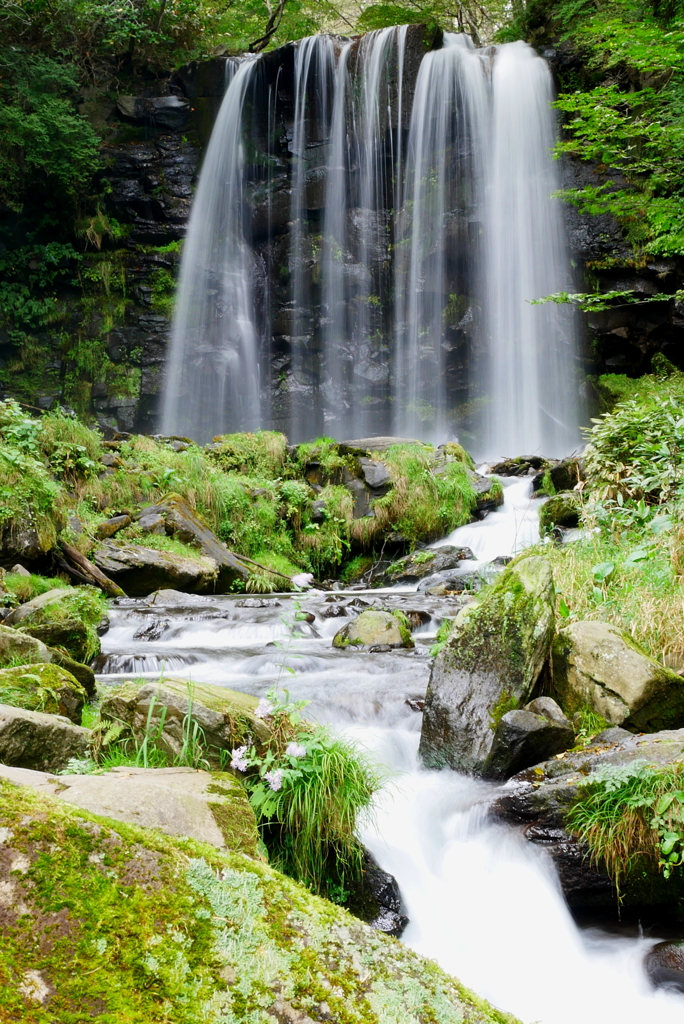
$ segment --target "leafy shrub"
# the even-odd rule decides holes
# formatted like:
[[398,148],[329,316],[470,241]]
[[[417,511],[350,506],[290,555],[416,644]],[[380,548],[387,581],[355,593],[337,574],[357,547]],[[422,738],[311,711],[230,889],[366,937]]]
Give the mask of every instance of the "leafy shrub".
[[209,457],[226,472],[240,472],[247,476],[254,476],[275,478],[281,475],[285,461],[287,440],[284,434],[273,431],[259,431],[255,433],[241,433],[217,436],[207,450]]

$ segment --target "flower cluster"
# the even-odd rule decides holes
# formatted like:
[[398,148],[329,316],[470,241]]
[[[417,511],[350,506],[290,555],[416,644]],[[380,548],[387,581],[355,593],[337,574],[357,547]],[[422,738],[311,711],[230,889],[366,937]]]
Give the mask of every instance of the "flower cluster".
[[304,745],[296,742],[290,742],[287,747],[285,753],[290,756],[297,758],[301,758],[307,756],[307,750]]
[[275,709],[273,704],[267,698],[261,698],[254,712],[255,718],[263,719],[271,717]]
[[246,772],[248,768],[247,751],[247,746],[245,745],[232,750],[231,752],[232,756],[230,767],[241,772]]
[[268,783],[271,790],[275,792],[282,788],[283,780],[283,769],[277,769],[265,773],[264,778]]

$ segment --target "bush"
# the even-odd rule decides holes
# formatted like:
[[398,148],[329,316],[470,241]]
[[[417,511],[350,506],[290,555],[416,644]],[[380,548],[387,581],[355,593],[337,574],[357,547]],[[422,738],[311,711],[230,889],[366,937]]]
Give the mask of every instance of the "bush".
[[238,472],[248,476],[269,477],[278,477],[282,473],[287,452],[287,440],[284,434],[273,431],[259,431],[255,433],[242,433],[217,436],[207,450],[210,459],[227,473]]

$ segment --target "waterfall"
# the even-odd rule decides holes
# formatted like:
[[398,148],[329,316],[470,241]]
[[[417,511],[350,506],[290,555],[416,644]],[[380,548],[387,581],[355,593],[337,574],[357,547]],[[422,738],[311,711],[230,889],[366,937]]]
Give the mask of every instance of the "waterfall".
[[556,165],[551,157],[555,134],[552,82],[547,63],[521,42],[499,46],[494,61],[492,87],[493,98],[491,157],[488,175],[484,280],[486,343],[483,347],[480,387],[487,397],[481,453],[487,459],[509,454],[536,453],[561,457],[578,445],[581,414],[576,367],[577,327],[573,308],[554,304],[530,305],[530,300],[573,288],[563,229],[561,203],[551,196],[560,186]]
[[324,432],[339,437],[393,432],[437,443],[457,436],[483,459],[515,454],[566,455],[577,445],[582,418],[576,318],[568,307],[531,302],[553,292],[573,290],[552,152],[555,134],[551,77],[545,61],[523,42],[477,50],[467,36],[446,33],[441,46],[427,50],[420,25],[378,30],[353,41],[318,35],[250,60],[228,62],[230,81],[204,162],[185,245],[161,429],[205,441],[220,430],[283,429],[295,443]]
[[418,74],[409,135],[402,236],[398,249],[395,292],[397,381],[395,422],[398,433],[432,440],[443,439],[455,430],[447,409],[445,352],[449,342],[444,322],[453,319],[456,326],[471,311],[476,253],[467,229],[478,206],[487,100],[484,64],[465,35],[446,35],[444,48],[425,55]]
[[228,62],[226,70],[229,83],[207,150],[193,206],[184,247],[162,412],[162,430],[167,433],[188,434],[204,442],[220,432],[255,429],[260,424],[258,341],[254,320],[252,288],[253,256],[245,236],[243,217],[243,186],[244,152],[242,141],[242,116],[246,93],[257,62]]

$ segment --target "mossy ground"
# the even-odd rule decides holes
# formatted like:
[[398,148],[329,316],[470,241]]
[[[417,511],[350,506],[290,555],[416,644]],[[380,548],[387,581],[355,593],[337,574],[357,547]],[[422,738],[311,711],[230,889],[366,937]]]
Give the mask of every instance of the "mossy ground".
[[75,1024],[86,1021],[137,1024],[272,1024],[273,1013],[298,1011],[319,1018],[324,1011],[341,1024],[515,1024],[513,1018],[476,998],[437,967],[260,863],[238,854],[225,854],[205,845],[107,821],[3,782],[0,786],[0,866],[3,900],[0,909],[0,1018],[30,1024]]

